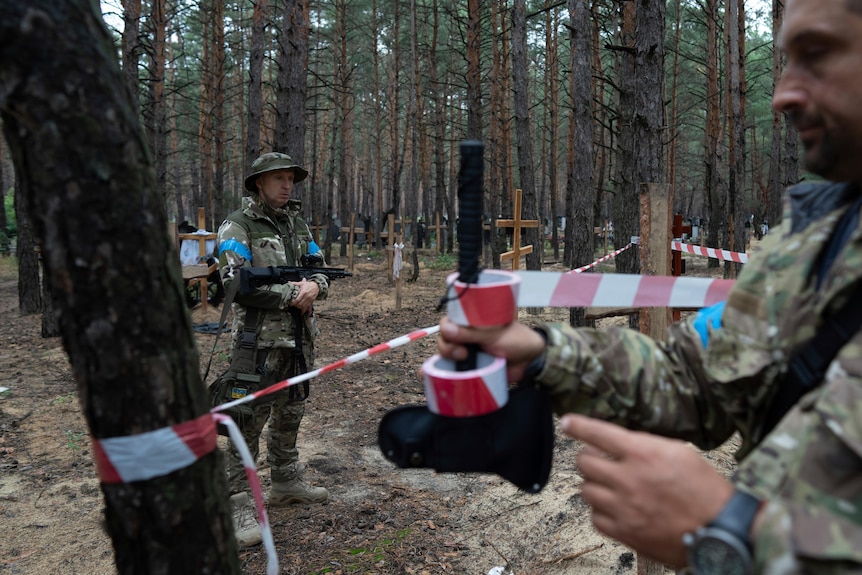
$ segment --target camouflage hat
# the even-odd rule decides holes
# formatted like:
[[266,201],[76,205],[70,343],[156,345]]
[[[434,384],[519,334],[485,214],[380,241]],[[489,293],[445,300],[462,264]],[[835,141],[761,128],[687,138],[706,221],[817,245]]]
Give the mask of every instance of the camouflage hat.
[[281,169],[289,169],[295,171],[294,182],[297,183],[305,179],[309,172],[295,163],[289,155],[277,152],[269,152],[258,157],[252,164],[251,171],[245,179],[244,183],[246,190],[253,192],[257,192],[257,188],[255,184],[257,177],[263,173]]

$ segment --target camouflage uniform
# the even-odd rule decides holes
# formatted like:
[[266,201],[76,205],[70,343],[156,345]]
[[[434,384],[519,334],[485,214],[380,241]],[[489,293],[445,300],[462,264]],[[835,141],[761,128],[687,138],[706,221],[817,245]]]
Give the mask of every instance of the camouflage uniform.
[[537,380],[549,392],[557,413],[577,412],[609,420],[631,428],[689,441],[706,450],[717,447],[739,430],[743,444],[736,455],[740,465],[733,479],[735,486],[766,502],[763,525],[755,535],[755,573],[862,573],[862,332],[856,334],[833,361],[822,385],[802,398],[767,437],[761,441],[764,414],[796,349],[816,335],[825,315],[856,296],[862,275],[862,225],[857,224],[849,240],[824,277],[819,290],[816,286],[822,254],[841,217],[861,194],[855,187],[835,184],[806,184],[790,189],[783,223],[769,234],[744,269],[730,293],[718,325],[705,309],[697,317],[671,326],[667,342],[660,343],[625,327],[599,330],[553,326],[542,327],[548,339],[544,366]]
[[[228,216],[218,231],[220,275],[226,287],[238,279],[238,269],[242,267],[298,266],[301,255],[307,253],[311,236],[309,228],[299,214],[300,201],[290,200],[285,208],[277,210],[270,208],[256,195],[243,198],[241,208]],[[288,284],[277,284],[259,288],[249,295],[237,294],[234,304],[233,345],[235,350],[246,318],[246,308],[250,306],[261,308],[258,320],[258,349],[268,350],[265,366],[271,375],[270,382],[277,382],[297,374],[298,364],[295,352],[295,322],[288,310],[289,304],[298,292],[298,287]],[[254,422],[244,427],[243,434],[256,460],[259,453],[259,440],[262,429],[269,417],[268,458],[273,483],[289,481],[298,477],[297,433],[305,408],[304,400],[282,391],[271,403],[253,403],[255,413]],[[231,494],[247,490],[244,467],[235,448],[231,442],[227,466],[229,490]],[[313,340],[317,333],[313,315],[307,316],[303,326],[302,351],[306,366],[310,371],[314,360]],[[310,281],[316,282],[320,291],[317,299],[324,299],[328,293],[328,282],[324,275],[313,275]]]

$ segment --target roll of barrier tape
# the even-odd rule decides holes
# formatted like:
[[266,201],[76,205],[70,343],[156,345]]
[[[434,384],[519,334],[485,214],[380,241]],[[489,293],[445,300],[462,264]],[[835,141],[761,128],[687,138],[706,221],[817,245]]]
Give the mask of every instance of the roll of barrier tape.
[[482,415],[495,411],[505,405],[508,400],[508,386],[505,360],[480,352],[477,355],[477,368],[469,371],[456,371],[455,363],[438,355],[433,356],[424,362],[422,369],[424,375],[426,400],[430,411],[441,416],[466,417]]
[[482,327],[501,326],[509,324],[517,318],[517,304],[521,278],[512,272],[497,270],[481,270],[477,284],[466,284],[457,280],[457,274],[451,274],[447,279],[447,312],[451,320],[462,326]]

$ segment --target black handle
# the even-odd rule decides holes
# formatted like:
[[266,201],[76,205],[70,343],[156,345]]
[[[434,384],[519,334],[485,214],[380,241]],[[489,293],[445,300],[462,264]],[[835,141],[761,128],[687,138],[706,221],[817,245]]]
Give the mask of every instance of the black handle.
[[[460,143],[461,159],[458,186],[459,215],[458,226],[459,261],[458,265],[459,281],[465,284],[477,284],[479,277],[479,263],[482,246],[482,217],[484,162],[483,156],[484,146],[480,140],[465,140]],[[467,359],[456,362],[456,371],[462,371],[476,369],[476,355],[479,349],[475,346],[468,346],[469,355]]]

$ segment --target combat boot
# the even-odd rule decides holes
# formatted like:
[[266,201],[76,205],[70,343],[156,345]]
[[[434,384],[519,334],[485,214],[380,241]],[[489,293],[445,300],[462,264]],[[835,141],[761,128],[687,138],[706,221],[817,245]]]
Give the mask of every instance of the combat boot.
[[273,482],[269,502],[270,506],[284,506],[292,504],[298,504],[321,503],[327,499],[329,494],[328,490],[322,487],[316,487],[308,485],[298,478],[282,482]]
[[262,536],[261,531],[256,519],[256,512],[248,493],[244,492],[233,494],[230,498],[232,510],[232,518],[237,544],[240,549],[249,547],[260,544],[262,540]]

